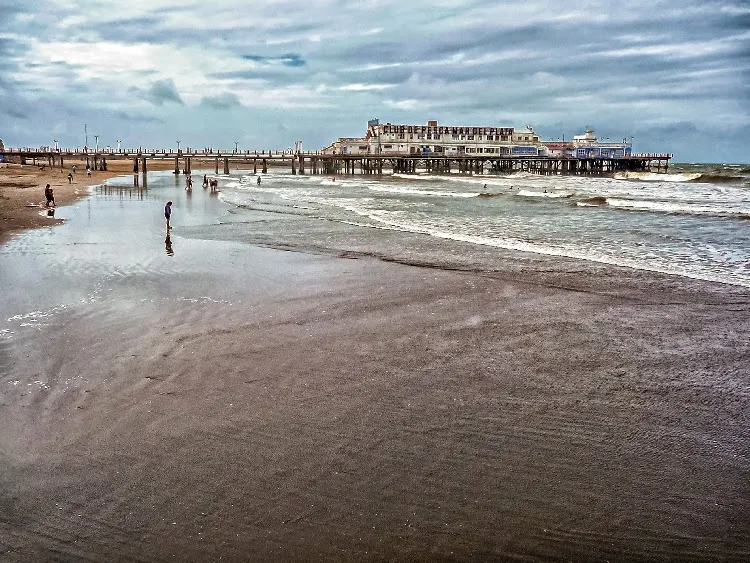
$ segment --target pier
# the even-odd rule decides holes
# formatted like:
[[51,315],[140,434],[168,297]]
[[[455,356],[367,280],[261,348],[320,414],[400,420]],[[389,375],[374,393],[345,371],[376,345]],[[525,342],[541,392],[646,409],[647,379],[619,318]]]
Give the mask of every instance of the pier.
[[307,174],[380,175],[386,173],[414,174],[423,171],[433,174],[459,173],[468,174],[509,174],[520,172],[543,175],[609,176],[619,172],[642,172],[667,173],[672,154],[634,154],[616,158],[608,157],[581,158],[565,157],[474,155],[446,155],[438,153],[414,154],[333,154],[321,151],[285,151],[217,150],[123,149],[117,150],[4,148],[0,153],[6,161],[63,168],[66,161],[84,162],[93,170],[106,170],[108,160],[132,160],[134,174],[147,173],[149,160],[174,161],[174,174],[192,174],[193,162],[200,162],[203,170],[212,165],[215,174],[229,174],[231,168],[267,173],[269,166],[288,166],[292,174]]

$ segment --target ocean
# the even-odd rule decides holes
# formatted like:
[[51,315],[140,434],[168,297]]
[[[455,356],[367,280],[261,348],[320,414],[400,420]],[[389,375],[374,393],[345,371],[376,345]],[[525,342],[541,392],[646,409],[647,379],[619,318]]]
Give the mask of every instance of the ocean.
[[[287,170],[271,169],[257,185],[257,177],[236,172],[230,177],[222,176],[220,199],[230,205],[230,218],[223,221],[234,228],[223,230],[225,236],[286,249],[363,253],[390,259],[438,266],[490,270],[496,268],[500,250],[517,251],[541,256],[570,258],[741,286],[750,287],[750,164],[680,164],[671,166],[668,174],[624,173],[612,178],[520,174],[506,175],[431,175],[426,173],[373,176],[294,176]],[[242,230],[244,211],[269,211],[295,217],[315,218],[313,222],[247,222]],[[385,237],[383,231],[414,234],[420,237]]]

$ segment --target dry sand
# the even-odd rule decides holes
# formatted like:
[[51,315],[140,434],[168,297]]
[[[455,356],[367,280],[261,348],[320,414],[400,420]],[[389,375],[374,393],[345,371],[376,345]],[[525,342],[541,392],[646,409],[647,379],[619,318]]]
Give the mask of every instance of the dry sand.
[[[543,282],[543,274],[525,273],[525,281],[509,275],[434,270],[366,259],[354,260],[290,253],[233,243],[179,239],[174,258],[142,260],[108,278],[105,296],[54,313],[43,324],[0,344],[0,456],[0,560],[15,561],[747,561],[750,545],[749,415],[750,295],[740,290],[725,293],[716,284],[665,284],[648,274],[599,282],[576,279],[576,290]],[[56,273],[79,284],[92,277],[90,264]],[[19,243],[18,265],[34,241]],[[638,277],[652,284],[646,296]]]

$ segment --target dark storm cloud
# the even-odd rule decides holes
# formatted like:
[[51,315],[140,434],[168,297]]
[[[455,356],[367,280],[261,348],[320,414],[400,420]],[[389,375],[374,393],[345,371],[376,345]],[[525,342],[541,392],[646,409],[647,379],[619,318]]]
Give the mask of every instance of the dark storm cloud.
[[111,113],[111,116],[116,119],[129,123],[149,123],[156,124],[165,123],[164,120],[156,116],[152,116],[133,112],[121,111],[116,111]]
[[271,65],[280,64],[289,67],[301,67],[306,65],[305,59],[298,53],[286,53],[286,54],[270,56],[254,54],[248,54],[242,55],[243,59],[258,63],[265,65]]
[[213,109],[224,110],[236,107],[240,107],[241,103],[237,95],[232,93],[225,93],[213,96],[204,96],[201,101],[201,104]]
[[145,90],[141,90],[137,88],[132,88],[135,92],[139,93],[142,98],[147,100],[155,105],[159,106],[169,102],[184,105],[184,101],[182,100],[173,80],[169,79],[154,81],[149,88]]

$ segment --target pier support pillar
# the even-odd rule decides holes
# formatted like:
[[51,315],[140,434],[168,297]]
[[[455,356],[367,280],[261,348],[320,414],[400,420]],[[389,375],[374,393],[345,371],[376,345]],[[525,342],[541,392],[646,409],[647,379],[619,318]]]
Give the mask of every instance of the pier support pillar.
[[228,157],[225,157],[224,160],[224,174],[227,175],[229,174],[229,161]]
[[262,162],[262,167],[263,165],[262,172],[264,174],[268,173],[267,172],[267,160],[264,158]]
[[142,157],[142,172],[144,176],[147,174],[147,159],[146,157]]
[[220,157],[216,156],[215,161],[215,174],[219,175],[218,174],[219,170],[219,158]]
[[139,172],[139,159],[136,155],[133,160],[133,173],[136,174]]
[[296,159],[293,155],[291,161],[291,173],[292,175],[296,175],[297,174],[296,167]]
[[253,173],[256,174],[257,174],[257,159],[254,159],[253,162]]
[[179,175],[180,172],[179,167],[179,157],[175,157],[174,168],[174,173],[175,175]]
[[305,174],[304,161],[304,156],[300,155],[299,160],[299,173],[300,175],[304,175]]

